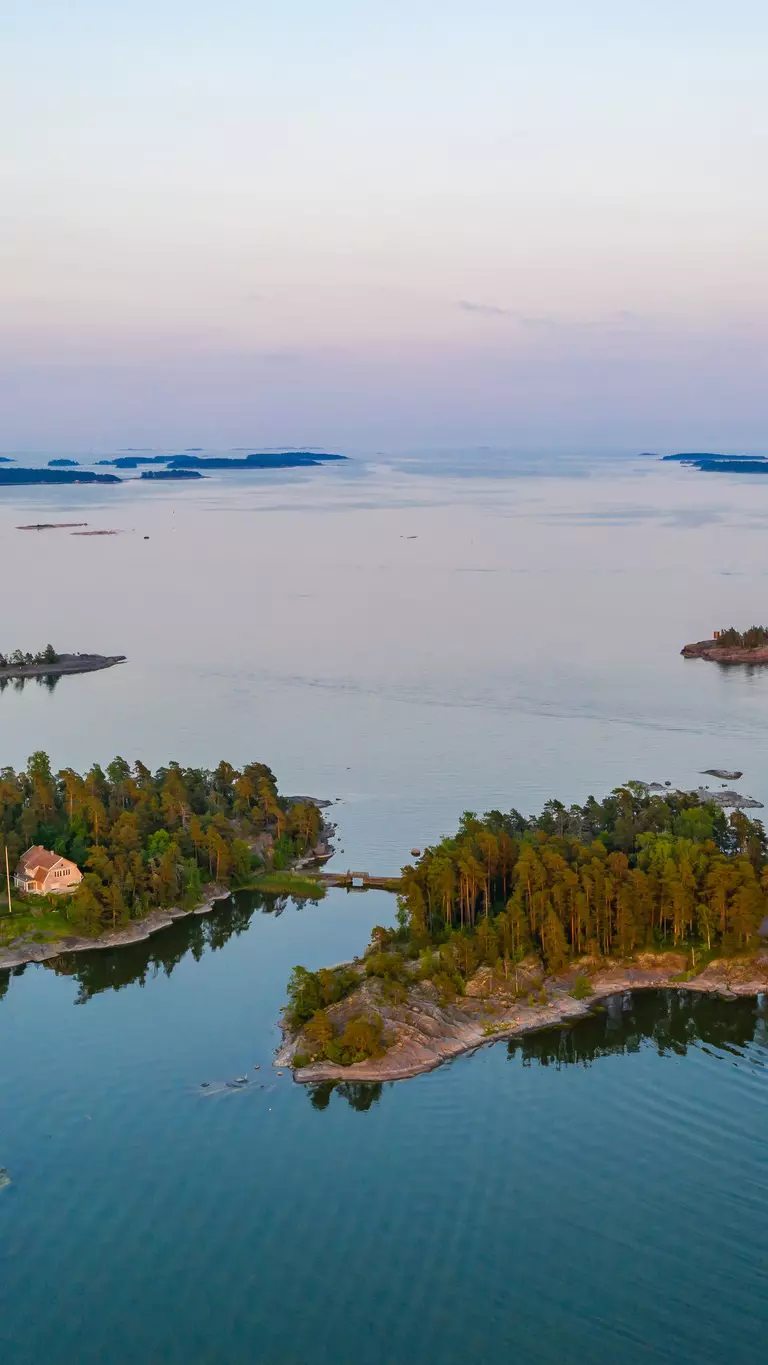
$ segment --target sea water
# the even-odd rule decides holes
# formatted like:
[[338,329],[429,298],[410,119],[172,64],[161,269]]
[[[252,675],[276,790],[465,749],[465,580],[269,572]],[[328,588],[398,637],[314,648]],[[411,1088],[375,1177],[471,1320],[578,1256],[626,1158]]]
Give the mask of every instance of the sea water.
[[[0,1351],[11,1362],[217,1362],[272,1365],[486,1360],[755,1362],[764,1348],[767,1258],[765,1004],[637,996],[537,1048],[497,1044],[423,1077],[383,1088],[302,1089],[270,1066],[288,973],[298,961],[312,968],[362,952],[373,926],[393,918],[387,894],[332,892],[318,905],[247,895],[125,950],[77,955],[0,978],[0,1164],[9,1174],[0,1194]],[[219,473],[200,483],[0,490],[0,534],[8,562],[0,647],[126,653],[122,667],[0,694],[0,762],[18,766],[41,747],[57,767],[106,763],[117,753],[152,764],[268,761],[285,793],[331,798],[339,833],[335,865],[387,874],[455,825],[463,809],[538,809],[545,799],[599,797],[628,776],[694,787],[704,767],[742,768],[741,791],[768,800],[768,674],[680,659],[679,647],[724,625],[764,621],[766,484],[617,455],[460,452],[350,460],[349,464],[267,474]],[[94,538],[14,529],[23,523],[74,520],[121,534]]]

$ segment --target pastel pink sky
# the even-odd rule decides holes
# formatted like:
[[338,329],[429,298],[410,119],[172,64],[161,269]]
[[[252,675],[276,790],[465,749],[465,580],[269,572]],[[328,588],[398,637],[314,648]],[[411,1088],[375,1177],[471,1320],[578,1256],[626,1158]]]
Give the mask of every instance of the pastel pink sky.
[[768,274],[768,107],[764,71],[768,18],[763,4],[647,0],[641,11],[604,0],[516,2],[509,0],[393,0],[384,7],[338,0],[267,3],[138,0],[126,14],[96,1],[13,3],[3,24],[5,69],[0,96],[4,138],[0,224],[0,446],[9,449],[146,444],[323,444],[348,449],[490,442],[760,448],[765,443]]

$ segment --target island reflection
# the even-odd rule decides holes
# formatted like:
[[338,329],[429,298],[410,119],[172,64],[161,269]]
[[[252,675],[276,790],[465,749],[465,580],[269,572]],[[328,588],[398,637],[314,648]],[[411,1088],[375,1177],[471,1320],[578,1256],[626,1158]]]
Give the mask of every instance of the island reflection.
[[12,678],[7,676],[0,677],[0,695],[9,687],[15,692],[22,692],[27,684],[34,683],[50,692],[54,690],[60,681],[62,674],[38,674],[30,676],[24,676]]
[[[768,1065],[768,997],[747,996],[728,1000],[690,990],[639,990],[610,997],[573,1024],[537,1030],[506,1043],[507,1058],[527,1066],[588,1068],[601,1058],[638,1052],[649,1045],[660,1055],[685,1055],[690,1047],[700,1047],[754,1067]],[[218,904],[215,914],[191,915],[140,942],[117,948],[62,954],[39,965],[59,976],[68,976],[79,985],[74,1003],[81,1006],[103,992],[117,991],[135,984],[142,986],[162,972],[169,977],[188,953],[199,962],[206,952],[221,950],[230,939],[247,931],[255,914],[279,915],[295,904],[291,896],[243,891]],[[314,1111],[326,1111],[334,1094],[357,1112],[365,1113],[381,1100],[384,1084],[329,1081],[306,1085],[307,1097]],[[5,996],[12,978],[23,975],[30,963],[0,974],[0,1002]]]
[[248,892],[236,892],[226,901],[218,902],[214,913],[202,915],[191,914],[143,940],[114,948],[62,954],[41,964],[58,975],[71,977],[79,987],[74,1003],[81,1006],[103,992],[120,990],[134,984],[144,986],[148,980],[163,972],[168,978],[188,954],[199,962],[207,951],[214,952],[224,947],[231,938],[245,932],[256,913],[279,915],[293,902],[288,895]]
[[[638,1053],[644,1046],[652,1046],[661,1057],[668,1054],[685,1055],[690,1047],[702,1047],[725,1052],[737,1059],[753,1044],[768,1057],[768,1015],[764,997],[745,996],[726,1001],[714,995],[684,990],[644,990],[610,997],[581,1020],[567,1027],[549,1028],[511,1040],[507,1046],[508,1058],[520,1060],[524,1066],[588,1067],[601,1058],[618,1054]],[[766,1061],[750,1055],[750,1065],[765,1065]]]

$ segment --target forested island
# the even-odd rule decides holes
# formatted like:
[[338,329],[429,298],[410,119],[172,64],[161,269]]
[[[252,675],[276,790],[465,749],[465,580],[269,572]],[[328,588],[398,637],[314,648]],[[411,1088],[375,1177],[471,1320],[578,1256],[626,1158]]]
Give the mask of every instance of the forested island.
[[205,477],[198,469],[178,468],[174,467],[172,468],[143,471],[140,476],[141,480],[188,480],[201,479]]
[[0,681],[38,677],[57,677],[67,674],[80,674],[109,668],[126,661],[124,656],[104,656],[96,654],[59,654],[49,643],[44,650],[34,654],[17,650],[8,655],[0,653]]
[[155,465],[165,466],[170,470],[218,470],[233,469],[237,470],[276,469],[317,466],[326,462],[345,460],[344,456],[332,453],[301,451],[282,451],[278,452],[250,453],[244,456],[205,456],[187,453],[176,455],[166,455],[132,454],[99,461],[99,465],[108,465],[122,469],[135,469],[140,466]]
[[140,760],[131,765],[119,756],[104,768],[96,764],[83,776],[68,767],[54,774],[46,753],[37,752],[20,773],[8,768],[0,769],[0,830],[12,874],[24,852],[38,846],[69,861],[84,875],[72,893],[40,896],[12,891],[11,913],[7,913],[7,886],[0,910],[0,942],[9,945],[0,954],[0,968],[49,957],[67,949],[135,941],[239,887],[290,888],[319,898],[323,889],[288,875],[294,863],[305,854],[327,854],[327,831],[318,802],[280,796],[274,775],[266,764],[252,761],[239,770],[224,760],[212,771],[171,763],[152,773]]
[[724,664],[768,664],[768,628],[754,625],[742,633],[732,626],[715,633],[712,639],[685,645],[680,652],[685,658],[699,658]]
[[278,1065],[291,1065],[300,1081],[328,1081],[339,1077],[375,1081],[411,1076],[495,1037],[508,1037],[580,1016],[601,997],[645,986],[678,986],[727,994],[754,993],[768,989],[768,955],[762,952],[768,905],[768,847],[762,823],[737,811],[729,816],[694,793],[651,794],[645,784],[629,782],[599,803],[592,797],[582,806],[549,801],[540,816],[528,820],[518,812],[465,813],[458,831],[403,869],[396,928],[377,927],[363,959],[315,973],[298,966],[290,979]]
[[[287,451],[248,454],[244,456],[204,456],[195,454],[165,455],[150,455],[132,454],[98,461],[98,466],[110,466],[123,470],[135,470],[142,466],[158,466],[141,474],[142,480],[189,480],[203,478],[206,470],[236,470],[246,471],[317,467],[324,463],[345,460],[345,456],[328,452]],[[0,486],[91,484],[119,484],[125,482],[118,474],[100,473],[82,468],[74,461],[64,458],[50,461],[46,468],[0,468]]]
[[73,469],[31,468],[0,468],[0,486],[53,485],[89,484],[112,485],[122,482],[118,476],[110,474],[99,474],[93,471],[77,468]]
[[694,453],[680,453],[661,457],[664,462],[677,462],[697,469],[703,472],[722,472],[740,474],[768,474],[768,458],[760,456],[747,456],[692,452]]

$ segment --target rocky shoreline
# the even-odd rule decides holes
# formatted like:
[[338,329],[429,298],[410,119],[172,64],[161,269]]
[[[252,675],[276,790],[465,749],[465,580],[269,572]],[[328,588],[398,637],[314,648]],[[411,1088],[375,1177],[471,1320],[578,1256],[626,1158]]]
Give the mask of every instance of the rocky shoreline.
[[[230,898],[232,889],[213,883],[203,888],[204,901],[189,911],[178,907],[154,910],[141,919],[130,922],[120,929],[108,931],[97,938],[68,936],[45,943],[22,940],[7,948],[0,947],[0,970],[10,970],[28,963],[40,963],[66,953],[115,948],[139,942],[168,927],[178,919],[210,913],[219,901]],[[296,860],[289,872],[298,872],[310,865],[331,857],[334,851],[330,841],[337,827],[324,819],[318,845],[308,857]],[[331,802],[310,797],[288,798],[293,802],[300,800],[314,804],[321,810],[330,806]]]
[[685,645],[681,651],[682,656],[688,658],[698,658],[723,664],[743,664],[764,665],[768,664],[768,645],[750,649],[748,648],[720,646],[716,640],[710,639]]
[[0,679],[10,679],[57,676],[83,673],[105,669],[126,661],[126,656],[104,656],[93,654],[61,654],[54,663],[24,665],[17,667],[10,666],[0,669]]
[[232,892],[226,887],[211,886],[206,889],[206,900],[190,911],[176,907],[153,911],[143,918],[132,922],[120,929],[106,932],[98,938],[66,937],[46,943],[24,941],[5,949],[0,949],[0,970],[10,970],[28,963],[40,963],[67,953],[115,948],[139,942],[168,927],[177,920],[193,915],[207,914],[214,909],[218,901],[229,898]]
[[[295,1080],[301,1084],[334,1081],[379,1083],[410,1078],[493,1042],[514,1038],[533,1031],[575,1023],[607,997],[641,989],[674,989],[716,994],[725,999],[768,992],[768,955],[750,958],[716,959],[700,974],[681,980],[690,964],[682,953],[649,954],[640,954],[632,963],[606,964],[594,969],[594,962],[578,964],[567,973],[543,979],[546,1003],[527,1003],[499,991],[486,992],[490,985],[488,970],[482,968],[468,984],[466,996],[451,1005],[441,1004],[429,982],[411,985],[405,1003],[388,1005],[377,982],[363,978],[355,993],[329,1011],[342,1017],[351,1010],[375,1009],[383,1020],[388,1047],[384,1055],[346,1066],[322,1060],[293,1070]],[[287,1069],[302,1046],[301,1034],[287,1035],[275,1054],[274,1066]],[[575,979],[588,968],[592,994],[583,1000],[570,995]],[[535,973],[536,966],[528,964],[526,974]]]

